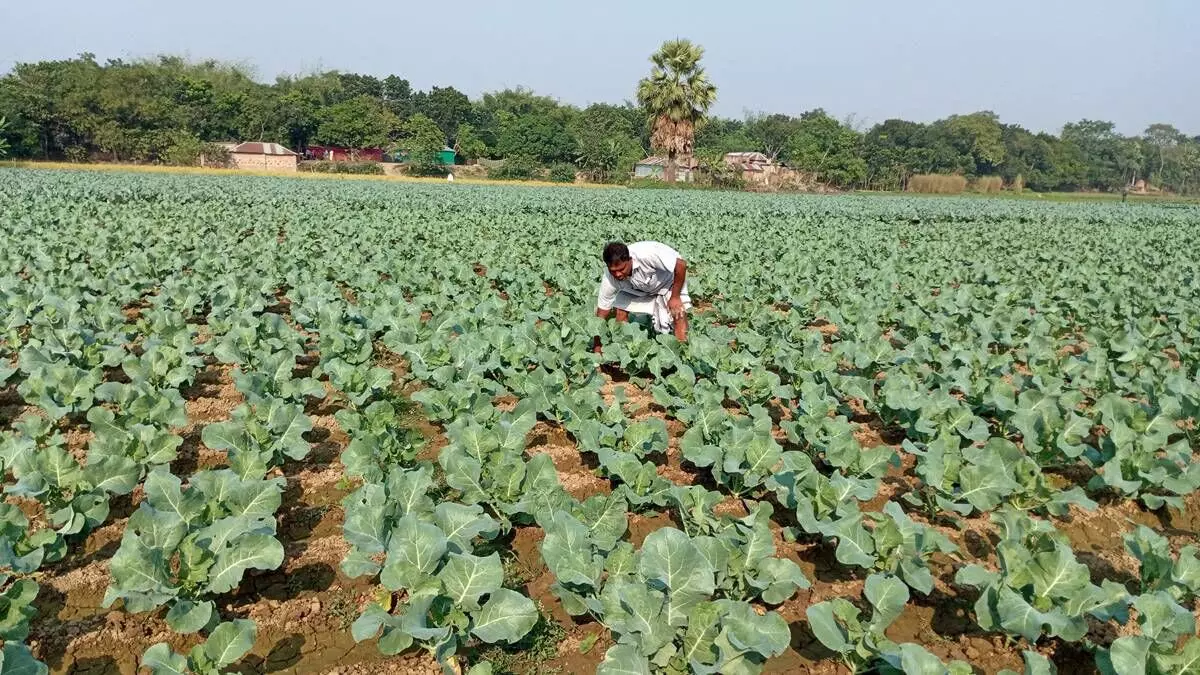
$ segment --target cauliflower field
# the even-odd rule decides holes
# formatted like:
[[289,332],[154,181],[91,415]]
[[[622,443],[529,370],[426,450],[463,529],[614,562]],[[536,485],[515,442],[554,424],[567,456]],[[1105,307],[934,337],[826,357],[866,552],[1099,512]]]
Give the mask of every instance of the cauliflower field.
[[[1052,204],[991,200],[574,189],[21,170],[0,170],[0,510],[0,674],[16,673],[624,673],[1200,673],[1197,420],[1200,391],[1200,207],[1141,204]],[[594,318],[601,247],[609,239],[664,241],[688,259],[693,312],[688,343]]]

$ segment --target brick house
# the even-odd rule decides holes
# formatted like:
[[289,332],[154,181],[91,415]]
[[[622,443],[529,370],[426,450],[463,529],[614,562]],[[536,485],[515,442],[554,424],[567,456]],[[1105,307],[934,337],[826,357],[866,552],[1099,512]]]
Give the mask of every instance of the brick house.
[[246,170],[292,172],[297,172],[298,154],[289,149],[276,143],[246,142],[239,144],[227,146],[229,153],[231,168]]

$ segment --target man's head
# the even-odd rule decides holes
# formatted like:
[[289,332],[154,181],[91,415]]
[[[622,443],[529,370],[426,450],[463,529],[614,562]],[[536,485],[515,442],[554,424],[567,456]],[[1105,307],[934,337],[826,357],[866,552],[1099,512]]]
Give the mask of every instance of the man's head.
[[623,242],[610,242],[605,246],[602,257],[610,273],[616,280],[623,280],[629,277],[632,272],[632,262],[630,253],[628,248]]

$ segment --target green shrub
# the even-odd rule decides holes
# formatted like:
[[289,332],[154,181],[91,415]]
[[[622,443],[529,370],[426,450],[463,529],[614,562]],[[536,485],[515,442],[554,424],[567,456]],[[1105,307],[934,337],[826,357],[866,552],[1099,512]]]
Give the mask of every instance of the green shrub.
[[232,168],[232,160],[228,147],[215,143],[204,143],[201,147],[199,155],[200,162],[203,166],[221,168]]
[[371,175],[385,175],[384,167],[379,162],[363,161],[338,161],[319,160],[299,162],[298,170],[316,173]]
[[198,164],[205,145],[194,135],[186,133],[177,133],[170,136],[166,146],[159,155],[159,159],[162,163],[174,166],[193,166]]
[[68,162],[77,163],[83,163],[88,162],[90,158],[90,154],[86,148],[80,145],[71,145],[64,148],[64,157]]
[[527,157],[512,157],[506,159],[500,167],[489,170],[489,178],[501,180],[530,180],[537,177],[539,169],[534,159]]
[[548,177],[549,181],[559,183],[572,183],[575,181],[577,168],[573,165],[568,163],[558,163],[550,167]]

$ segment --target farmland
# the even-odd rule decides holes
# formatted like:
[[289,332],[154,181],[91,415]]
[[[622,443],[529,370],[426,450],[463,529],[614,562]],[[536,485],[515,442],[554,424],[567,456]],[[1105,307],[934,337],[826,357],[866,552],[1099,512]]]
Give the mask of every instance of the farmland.
[[[0,442],[5,499],[0,535],[0,672],[112,672],[440,672],[774,673],[795,672],[1200,672],[1196,595],[1200,594],[1200,464],[1194,463],[1200,390],[1200,209],[1180,205],[1058,204],[950,199],[780,196],[291,180],[270,178],[0,170]],[[687,344],[593,316],[601,246],[610,239],[666,241],[687,259],[695,311]],[[603,336],[604,355],[590,353],[592,335]]]

